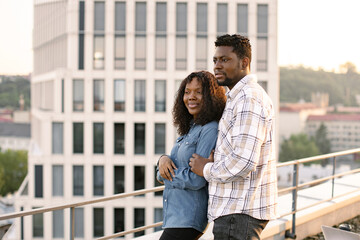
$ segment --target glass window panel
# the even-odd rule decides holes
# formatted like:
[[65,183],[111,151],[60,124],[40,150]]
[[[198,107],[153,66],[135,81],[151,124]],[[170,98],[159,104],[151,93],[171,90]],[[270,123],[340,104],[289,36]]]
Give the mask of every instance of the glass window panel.
[[96,111],[104,111],[104,80],[94,80],[93,98],[94,103],[93,110]]
[[95,35],[94,38],[94,50],[93,61],[94,59],[93,65],[94,69],[104,69],[105,51],[105,39],[104,35]]
[[55,154],[62,154],[63,152],[63,123],[55,122],[53,122],[52,125],[52,153]]
[[115,38],[115,58],[114,62],[115,66],[115,69],[125,69],[126,47],[125,35],[116,35]]
[[38,198],[42,198],[43,196],[43,166],[41,165],[35,165],[35,197]]
[[104,153],[104,123],[94,123],[93,126],[93,153],[97,153],[101,154]]
[[228,16],[228,5],[224,3],[218,3],[217,6],[217,29],[218,35],[222,35],[228,32],[228,20],[227,22]]
[[63,166],[59,165],[53,165],[52,168],[52,195],[55,196],[63,196],[63,181],[64,183],[63,174]]
[[207,31],[207,3],[197,3],[197,32],[200,33],[206,33]]
[[93,211],[93,229],[94,233],[93,236],[96,237],[103,237],[104,235],[104,209],[102,208],[94,208]]
[[79,1],[79,31],[84,31],[85,29],[85,1]]
[[78,123],[74,122],[73,125],[73,153],[76,154],[82,154],[84,151],[84,127],[83,123]]
[[176,69],[180,70],[184,70],[186,69],[187,59],[187,40],[186,36],[177,36],[176,39],[176,47],[175,51],[176,57]]
[[[157,223],[162,221],[163,219],[163,209],[161,208],[155,208],[154,211],[154,223]],[[162,228],[160,225],[159,227],[155,227],[155,232],[158,231],[162,230]]]
[[105,2],[95,2],[94,5],[94,30],[97,31],[104,31],[105,29]]
[[124,166],[114,166],[114,194],[123,193],[124,193],[124,181],[125,179]]
[[166,37],[164,36],[156,36],[155,43],[155,69],[159,70],[163,70],[166,69],[166,60],[167,48],[167,44]]
[[78,45],[79,43],[78,56],[78,68],[79,70],[83,70],[84,68],[84,48],[85,44],[84,43],[85,41],[84,34],[82,33],[79,34],[79,38]]
[[263,34],[267,35],[268,31],[268,5],[266,4],[260,4],[258,5],[257,23],[258,34]]
[[257,47],[256,51],[257,57],[257,70],[260,71],[267,71],[267,60],[268,56],[267,53],[268,49],[267,42],[267,37],[262,37],[264,38],[258,37],[257,40]]
[[114,123],[114,153],[117,154],[124,154],[125,152],[125,124],[123,123]]
[[167,22],[167,11],[166,2],[157,2],[156,5],[156,32],[166,32]]
[[114,79],[114,111],[125,111],[125,99],[126,91],[125,80],[116,79],[115,81]]
[[138,35],[138,36],[135,37],[135,69],[145,69],[146,67],[146,38],[147,37]]
[[114,211],[114,233],[118,233],[124,231],[125,229],[125,213],[124,208],[115,208]]
[[207,68],[207,38],[205,37],[197,37],[196,42],[196,69],[199,70],[206,70]]
[[155,123],[155,140],[154,138],[155,146],[155,154],[164,154],[165,152],[165,148],[166,132],[165,123]]
[[183,32],[183,33],[187,32],[187,3],[177,3],[176,6],[176,32]]
[[39,214],[36,214],[32,216],[32,217],[33,225],[32,223],[33,231],[33,237],[43,237],[44,235],[44,222],[43,213]]
[[138,32],[146,32],[146,3],[144,2],[136,2],[135,17],[135,31]]
[[166,110],[166,80],[155,80],[155,112],[165,112]]
[[102,166],[93,166],[93,190],[94,196],[103,196],[104,194],[104,167]]
[[63,238],[64,236],[64,210],[55,210],[57,211],[53,211],[53,238]]
[[[134,190],[140,190],[145,189],[145,167],[143,166],[135,166],[134,169]],[[143,195],[137,195],[140,196],[145,196]]]
[[146,108],[146,84],[145,80],[135,80],[135,100],[134,98],[135,102],[134,108],[135,106],[135,112],[145,112]]
[[238,4],[237,7],[237,32],[243,35],[247,35],[248,31],[248,5],[246,4]]
[[84,68],[84,39],[85,21],[85,2],[83,1],[79,1],[79,33],[78,38],[79,36],[78,45],[79,45],[78,50],[78,68],[79,70],[83,70]]
[[115,2],[115,31],[122,31],[122,32],[126,30],[126,6],[125,2]]
[[83,111],[84,109],[84,81],[81,79],[74,79],[73,82],[73,111]]
[[[134,211],[134,226],[135,228],[140,227],[145,225],[145,209],[143,208],[135,208]],[[142,236],[145,234],[145,231],[140,231],[142,232],[138,232],[134,233],[134,235],[135,237]]]
[[84,209],[82,208],[75,208],[74,219],[74,232],[75,238],[83,238],[84,236]]
[[84,167],[79,165],[75,165],[74,167],[73,165],[73,195],[76,196],[83,196],[84,194]]
[[135,138],[134,145],[135,143],[134,149],[135,154],[145,154],[145,124],[143,123],[135,123]]

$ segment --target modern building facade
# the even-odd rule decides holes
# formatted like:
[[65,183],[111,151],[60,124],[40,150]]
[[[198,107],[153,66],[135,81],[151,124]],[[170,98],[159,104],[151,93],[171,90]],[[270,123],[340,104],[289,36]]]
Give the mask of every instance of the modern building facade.
[[[214,42],[217,35],[239,33],[249,37],[253,47],[252,72],[257,74],[259,81],[269,94],[278,109],[279,89],[279,78],[277,62],[277,0],[204,0],[160,1],[150,0],[136,1],[130,0],[122,1],[108,0],[104,1],[84,0],[34,0],[34,29],[33,33],[34,65],[31,84],[32,96],[32,147],[29,153],[28,177],[16,200],[16,211],[86,200],[156,186],[155,175],[156,162],[161,154],[169,153],[177,136],[173,126],[171,112],[174,96],[181,80],[194,70],[212,70],[212,58],[214,51]],[[92,239],[124,230],[161,221],[162,217],[162,196],[157,193],[75,209],[75,239]],[[70,213],[66,211],[56,211],[51,214],[43,214],[16,220],[16,234],[19,239],[68,239],[70,228]],[[124,237],[130,239],[135,235]]]

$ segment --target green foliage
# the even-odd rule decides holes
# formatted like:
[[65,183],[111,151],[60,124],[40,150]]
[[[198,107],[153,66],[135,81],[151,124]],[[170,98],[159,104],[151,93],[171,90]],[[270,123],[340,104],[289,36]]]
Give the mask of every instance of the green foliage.
[[0,152],[0,195],[4,196],[9,193],[13,193],[18,190],[23,180],[27,174],[27,151],[21,150],[14,151],[12,150],[7,150],[4,152]]
[[[326,154],[331,152],[331,145],[330,141],[327,137],[327,129],[326,127],[322,122],[315,134],[314,138],[313,138],[320,152],[320,154]],[[328,164],[329,160],[330,159],[323,159],[320,163],[324,166]]]
[[19,107],[19,101],[21,93],[24,97],[25,103],[25,109],[29,109],[30,107],[30,82],[27,78],[20,76],[1,76],[2,80],[0,84],[0,108],[7,108],[18,109]]
[[315,92],[328,93],[329,95],[329,104],[331,105],[342,104],[346,106],[356,106],[355,94],[360,94],[360,75],[356,72],[356,67],[349,63],[343,65],[344,73],[326,72],[322,70],[316,71],[310,68],[305,68],[301,66],[293,68],[287,67],[280,67],[280,102],[297,102],[302,99],[307,102],[311,102],[311,94]]
[[289,139],[285,139],[282,143],[280,147],[279,161],[282,162],[295,160],[303,158],[315,156],[320,154],[320,152],[314,140],[309,138],[306,134],[302,133],[298,134],[295,134],[291,135]]

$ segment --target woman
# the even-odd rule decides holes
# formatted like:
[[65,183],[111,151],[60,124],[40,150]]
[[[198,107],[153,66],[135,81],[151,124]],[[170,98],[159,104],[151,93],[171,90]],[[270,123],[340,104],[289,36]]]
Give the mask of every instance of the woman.
[[208,192],[206,180],[190,171],[189,160],[193,153],[196,153],[207,158],[215,147],[217,136],[217,130],[218,122],[222,115],[226,100],[224,88],[218,86],[216,79],[210,72],[204,71],[192,73],[183,80],[176,95],[173,111],[173,122],[180,136],[177,140],[171,152],[170,156],[162,155],[158,161],[157,176],[158,181],[166,185],[163,195],[163,226],[164,230],[160,240],[168,240],[181,239],[185,240],[198,239],[203,233],[207,225],[207,210]]

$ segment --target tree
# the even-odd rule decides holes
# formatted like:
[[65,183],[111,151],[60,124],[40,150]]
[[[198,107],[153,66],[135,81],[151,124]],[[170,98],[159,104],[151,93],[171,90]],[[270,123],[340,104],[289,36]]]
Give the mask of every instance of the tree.
[[[327,130],[326,126],[322,123],[321,124],[317,130],[314,137],[314,140],[320,152],[320,154],[326,154],[331,152],[331,145],[330,141],[327,137]],[[322,165],[326,165],[328,163],[329,159],[323,159],[322,161]]]
[[0,152],[0,193],[3,197],[9,193],[13,193],[18,190],[23,180],[27,174],[27,151],[21,150],[14,151],[12,150],[7,150],[4,152]]
[[315,156],[320,154],[320,152],[314,140],[309,138],[306,134],[302,133],[298,134],[295,134],[291,135],[289,139],[285,139],[282,144],[281,143],[280,150],[279,161],[282,162],[300,159],[303,158]]

